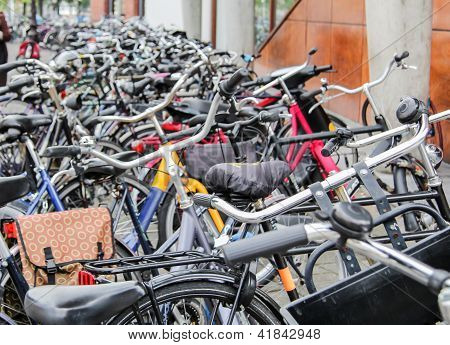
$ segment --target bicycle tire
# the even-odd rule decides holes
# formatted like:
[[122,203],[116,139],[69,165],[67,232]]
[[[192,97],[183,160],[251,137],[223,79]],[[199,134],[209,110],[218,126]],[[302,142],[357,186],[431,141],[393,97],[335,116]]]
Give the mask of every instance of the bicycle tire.
[[[170,303],[175,304],[176,301],[192,301],[196,299],[206,297],[216,299],[223,304],[232,305],[235,299],[237,292],[237,288],[231,284],[227,284],[209,281],[187,281],[189,278],[185,281],[177,282],[154,289],[155,297],[159,305],[166,303]],[[275,325],[283,323],[280,316],[273,313],[272,308],[268,307],[258,296],[255,296],[247,307],[243,307],[245,312],[254,320],[260,324],[271,324]],[[132,308],[128,308],[110,320],[109,324],[133,324],[136,322],[135,317],[135,313]],[[137,309],[141,315],[150,311],[152,306],[148,299],[144,298],[139,303]],[[198,314],[198,320],[208,321],[208,319],[200,318],[202,316]]]

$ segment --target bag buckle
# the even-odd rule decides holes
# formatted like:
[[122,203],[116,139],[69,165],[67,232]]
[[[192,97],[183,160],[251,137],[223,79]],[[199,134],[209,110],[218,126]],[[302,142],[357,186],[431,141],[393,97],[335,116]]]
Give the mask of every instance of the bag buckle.
[[52,259],[44,261],[46,262],[46,269],[47,273],[52,274],[56,274],[57,272],[57,267],[54,260]]

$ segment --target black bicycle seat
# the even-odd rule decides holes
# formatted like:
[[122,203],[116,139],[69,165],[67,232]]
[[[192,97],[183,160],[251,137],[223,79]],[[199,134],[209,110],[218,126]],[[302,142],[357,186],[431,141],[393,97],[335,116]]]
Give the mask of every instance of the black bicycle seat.
[[288,163],[281,161],[268,161],[270,162],[237,164],[235,163],[226,163],[218,164],[210,168],[205,177],[205,181],[208,188],[217,192],[230,193],[234,193],[242,195],[254,200],[269,196],[282,182],[291,172]]
[[129,82],[122,85],[121,88],[124,92],[131,96],[136,96],[143,92],[147,85],[148,85],[152,82],[152,78],[145,78],[141,80],[136,82]]
[[52,119],[50,116],[42,115],[33,115],[29,116],[19,115],[9,115],[0,120],[0,132],[5,132],[10,129],[14,129],[19,131],[22,133],[27,133],[31,132],[35,129],[42,126],[47,126],[52,123]]
[[[118,176],[124,173],[127,169],[121,169],[113,166],[99,159],[90,159],[86,164],[85,173],[89,178],[89,175],[114,176]],[[116,153],[110,157],[116,159],[123,161],[130,161],[138,158],[139,154],[134,151],[128,151],[124,152]]]
[[4,177],[0,177],[0,191],[1,189],[0,198],[0,207],[12,201],[16,200],[25,195],[30,191],[30,186],[28,177],[25,175],[17,175],[19,176]]
[[133,281],[97,285],[77,286],[50,285],[33,288],[28,291],[25,297],[24,305],[27,315],[34,320],[42,324],[64,324],[68,325],[91,324],[99,324],[120,312],[135,303],[146,294],[144,287],[137,282]]

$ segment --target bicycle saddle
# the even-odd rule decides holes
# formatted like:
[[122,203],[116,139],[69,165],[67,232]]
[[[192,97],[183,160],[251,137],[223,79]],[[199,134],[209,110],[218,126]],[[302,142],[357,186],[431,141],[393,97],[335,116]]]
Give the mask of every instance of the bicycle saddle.
[[288,163],[281,161],[271,161],[259,163],[246,163],[242,164],[232,163],[224,163],[218,164],[210,168],[205,177],[206,186],[217,192],[230,193],[234,193],[242,195],[254,200],[266,197],[274,191],[291,172]]
[[1,189],[0,198],[0,207],[12,201],[16,200],[25,195],[30,191],[30,186],[28,178],[26,175],[17,175],[19,176],[4,177],[0,177],[0,191]]
[[122,85],[121,88],[124,92],[131,96],[135,96],[138,95],[143,92],[147,85],[148,85],[152,82],[152,78],[145,78],[141,80],[133,83],[134,82],[128,82]]
[[[115,167],[99,159],[92,159],[87,162],[85,169],[85,174],[87,175],[91,174],[95,175],[110,176],[118,176],[124,173],[126,170]],[[124,161],[130,161],[138,158],[140,156],[134,151],[123,152],[117,153],[111,156],[113,158]]]
[[24,305],[27,315],[34,320],[42,324],[64,324],[68,325],[83,324],[98,324],[110,318],[135,303],[146,294],[145,289],[138,282],[132,281],[96,285],[78,286],[49,285],[33,288],[28,291],[25,297]]
[[[188,99],[181,101],[183,102],[176,103],[168,107],[169,112],[173,115],[182,118],[189,118],[193,116],[200,115],[207,115],[211,106],[211,101],[199,99],[191,98],[193,99]],[[224,104],[219,104],[219,112],[228,110],[228,105]]]
[[22,133],[26,133],[31,132],[35,129],[42,126],[47,126],[51,124],[52,120],[51,116],[41,115],[31,115],[27,116],[21,115],[9,115],[0,120],[0,132],[5,132],[10,129],[14,129]]

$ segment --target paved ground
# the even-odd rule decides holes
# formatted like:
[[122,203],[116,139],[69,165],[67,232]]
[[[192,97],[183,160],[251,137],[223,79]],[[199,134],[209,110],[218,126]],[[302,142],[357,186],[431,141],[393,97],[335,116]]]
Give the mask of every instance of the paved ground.
[[[8,60],[13,62],[16,58],[19,50],[19,47],[21,42],[17,40],[17,41],[13,42],[9,42],[7,43],[8,51]],[[40,51],[41,56],[41,60],[45,62],[49,61],[55,54],[55,52],[45,49],[41,48]]]

